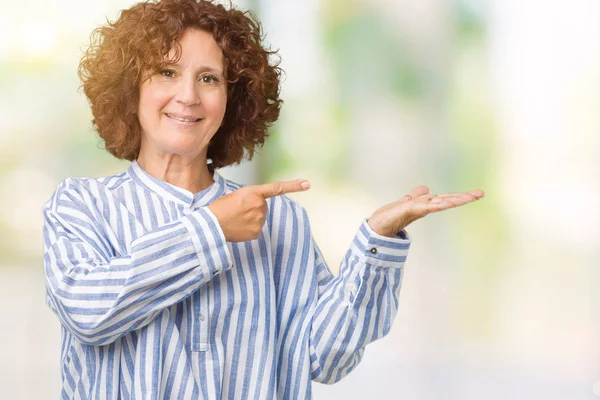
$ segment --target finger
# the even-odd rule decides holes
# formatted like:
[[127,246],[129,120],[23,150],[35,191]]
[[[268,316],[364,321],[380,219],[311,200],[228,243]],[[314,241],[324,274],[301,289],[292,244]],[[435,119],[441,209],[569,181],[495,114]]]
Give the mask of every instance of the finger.
[[431,203],[436,204],[441,203],[446,200],[444,199],[446,198],[441,197],[437,194],[433,194],[426,197],[427,201],[427,203]]
[[485,193],[481,190],[474,190],[472,191],[466,192],[476,197],[478,199],[485,197]]
[[468,194],[473,196],[477,198],[477,199],[481,198],[485,196],[485,193],[481,190],[472,190],[474,191],[464,192],[446,193],[438,194],[437,196],[442,198],[446,197],[450,197],[457,196],[464,194]]
[[444,199],[442,199],[438,196],[440,195],[427,193],[420,196],[416,197],[413,199],[415,203],[439,203]]
[[457,192],[445,192],[447,193],[443,193],[437,194],[437,196],[443,198],[453,196],[459,195],[461,193]]
[[432,195],[429,200],[426,199],[412,203],[413,206],[411,210],[415,215],[421,218],[429,214],[441,211],[458,206],[459,204],[437,196]]
[[415,200],[412,204],[416,207],[415,210],[419,210],[421,212],[429,213],[455,207],[469,203],[477,200],[476,197],[467,193],[458,193],[456,194],[445,193],[441,194],[431,194],[423,195],[415,199]]
[[400,206],[407,210],[412,217],[408,218],[411,220],[421,218],[429,214],[464,205],[475,201],[484,196],[483,191],[478,190],[469,192],[461,193],[426,194],[417,197],[414,201],[401,203]]
[[410,190],[407,196],[409,196],[413,199],[429,193],[429,189],[428,187],[424,185],[420,185],[420,186],[415,187]]
[[449,194],[435,195],[423,201],[429,204],[442,205],[446,204],[448,207],[447,208],[455,207],[470,203],[476,201],[478,198],[473,195],[469,193],[459,193],[455,194]]
[[420,186],[415,187],[408,192],[410,193],[404,196],[404,197],[397,201],[397,203],[401,203],[413,200],[419,197],[428,193],[429,193],[429,189],[428,187],[424,185],[420,185]]
[[431,213],[432,213],[454,207],[453,203],[435,197],[432,195],[430,195],[431,201],[424,200],[423,197],[420,197],[420,201],[415,201],[404,205],[409,207],[408,212],[409,215],[412,215],[413,219],[421,218]]
[[284,181],[252,186],[251,189],[262,195],[266,199],[272,197],[294,192],[298,192],[307,190],[311,187],[309,181],[300,179],[298,180]]

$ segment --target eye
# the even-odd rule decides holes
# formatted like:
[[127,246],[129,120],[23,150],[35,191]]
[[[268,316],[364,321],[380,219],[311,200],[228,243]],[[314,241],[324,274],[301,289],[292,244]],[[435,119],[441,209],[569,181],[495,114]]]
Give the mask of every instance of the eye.
[[174,77],[176,71],[168,69],[165,69],[160,71],[159,72],[160,75],[165,77],[170,78]]
[[205,75],[201,77],[200,80],[203,83],[215,83],[219,82],[218,78],[216,76],[212,75]]

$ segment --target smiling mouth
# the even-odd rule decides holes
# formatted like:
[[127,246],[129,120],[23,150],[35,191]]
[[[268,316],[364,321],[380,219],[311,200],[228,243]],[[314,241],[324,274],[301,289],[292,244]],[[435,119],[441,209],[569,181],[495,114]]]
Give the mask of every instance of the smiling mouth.
[[197,122],[201,120],[201,118],[187,118],[181,117],[166,113],[165,115],[169,118],[174,120],[177,121],[189,123],[193,123]]

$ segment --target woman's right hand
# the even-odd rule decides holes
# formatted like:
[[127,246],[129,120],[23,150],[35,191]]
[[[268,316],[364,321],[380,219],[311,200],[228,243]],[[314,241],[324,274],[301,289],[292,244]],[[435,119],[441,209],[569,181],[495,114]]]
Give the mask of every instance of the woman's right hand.
[[218,220],[227,241],[234,242],[239,242],[253,240],[259,237],[266,219],[268,209],[266,199],[283,194],[308,190],[311,184],[305,180],[293,180],[284,182],[276,182],[260,185],[252,185],[243,187],[214,201],[208,207]]

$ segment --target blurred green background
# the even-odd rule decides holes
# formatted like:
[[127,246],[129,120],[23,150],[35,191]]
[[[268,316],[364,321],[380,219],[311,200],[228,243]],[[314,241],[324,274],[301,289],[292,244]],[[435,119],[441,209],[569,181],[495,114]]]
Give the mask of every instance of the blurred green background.
[[[427,184],[434,193],[482,188],[487,197],[474,205],[426,217],[408,228],[413,240],[405,274],[399,313],[389,336],[369,346],[362,364],[345,380],[333,386],[315,385],[315,399],[600,399],[600,160],[600,2],[594,0],[555,1],[477,0],[432,1],[386,0],[239,0],[234,4],[255,10],[262,20],[268,45],[279,49],[286,75],[282,85],[283,111],[267,143],[252,162],[221,170],[223,175],[243,183],[262,183],[279,179],[308,178],[314,187],[308,192],[292,196],[308,209],[314,235],[334,272],[361,221],[378,207],[402,197],[412,186]],[[78,89],[77,66],[92,29],[135,3],[127,0],[57,1],[24,0],[2,5],[0,16],[0,283],[0,342],[6,345],[0,356],[0,399],[54,399],[60,392],[60,335],[58,319],[45,307],[42,256],[42,207],[59,183],[68,176],[101,176],[126,170],[128,163],[110,157],[91,128],[91,116],[86,99]]]

